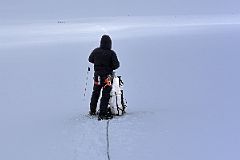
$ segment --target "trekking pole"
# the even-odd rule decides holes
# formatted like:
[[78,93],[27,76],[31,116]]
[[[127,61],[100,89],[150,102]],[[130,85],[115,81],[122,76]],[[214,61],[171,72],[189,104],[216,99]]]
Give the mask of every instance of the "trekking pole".
[[85,101],[87,89],[89,76],[90,68],[91,67],[88,67],[87,72],[85,85],[84,92],[84,99]]

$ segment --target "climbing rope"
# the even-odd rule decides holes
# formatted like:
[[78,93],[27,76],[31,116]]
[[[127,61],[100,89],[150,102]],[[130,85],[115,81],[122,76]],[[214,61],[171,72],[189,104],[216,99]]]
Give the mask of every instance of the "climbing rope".
[[110,160],[110,156],[109,147],[110,149],[109,144],[109,124],[110,120],[107,121],[106,133],[107,147],[107,156],[108,160]]

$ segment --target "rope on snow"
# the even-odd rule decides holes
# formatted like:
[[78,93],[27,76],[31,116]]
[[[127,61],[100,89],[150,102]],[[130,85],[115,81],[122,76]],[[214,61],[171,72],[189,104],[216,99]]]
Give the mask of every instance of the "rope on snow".
[[109,144],[109,124],[110,120],[107,121],[106,133],[107,147],[107,154],[108,160],[110,160],[110,156],[109,147],[110,149]]

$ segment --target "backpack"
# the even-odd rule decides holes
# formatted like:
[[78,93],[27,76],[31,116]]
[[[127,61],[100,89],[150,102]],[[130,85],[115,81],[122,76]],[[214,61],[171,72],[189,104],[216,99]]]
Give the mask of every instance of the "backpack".
[[123,90],[123,86],[124,84],[121,78],[121,76],[117,76],[115,75],[111,78],[113,78],[112,83],[112,89],[110,93],[110,98],[109,102],[108,109],[111,113],[113,115],[120,116],[126,113],[127,102],[125,98],[124,97]]

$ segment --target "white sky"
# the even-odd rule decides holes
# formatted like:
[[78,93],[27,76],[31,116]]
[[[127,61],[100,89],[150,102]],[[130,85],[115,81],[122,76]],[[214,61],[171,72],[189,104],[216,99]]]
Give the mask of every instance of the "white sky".
[[203,0],[199,1],[189,0],[151,0],[147,1],[139,0],[123,0],[119,1],[115,0],[101,0],[103,1],[95,0],[82,1],[76,0],[59,0],[61,1],[54,0],[50,1],[46,0],[39,1],[33,0],[24,0],[20,1],[16,0],[5,1],[1,0],[0,3],[0,18],[3,19],[14,18],[27,19],[32,18],[36,19],[57,18],[75,18],[82,17],[117,16],[125,16],[129,15],[132,16],[155,15],[171,15],[182,14],[186,15],[193,14],[235,14],[240,13],[240,10],[238,6],[240,6],[240,1],[236,0]]

